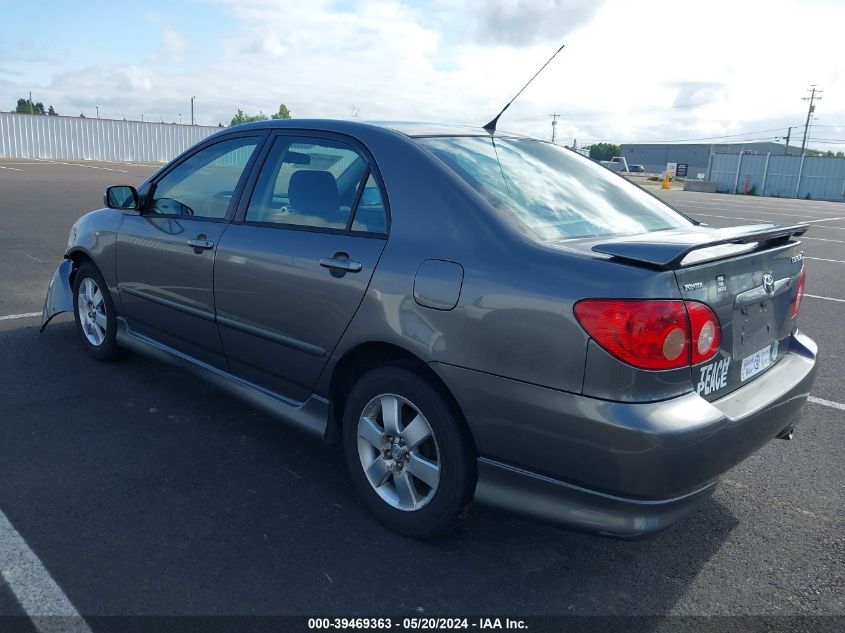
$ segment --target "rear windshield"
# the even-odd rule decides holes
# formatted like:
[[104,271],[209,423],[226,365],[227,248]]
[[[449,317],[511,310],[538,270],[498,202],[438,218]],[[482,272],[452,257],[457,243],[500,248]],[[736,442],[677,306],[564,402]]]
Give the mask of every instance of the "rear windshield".
[[691,226],[691,222],[657,199],[607,169],[572,151],[547,142],[525,139],[495,139],[484,137],[438,137],[417,139],[482,195],[496,208],[511,214],[521,221],[535,238],[543,241],[570,238],[638,233]]

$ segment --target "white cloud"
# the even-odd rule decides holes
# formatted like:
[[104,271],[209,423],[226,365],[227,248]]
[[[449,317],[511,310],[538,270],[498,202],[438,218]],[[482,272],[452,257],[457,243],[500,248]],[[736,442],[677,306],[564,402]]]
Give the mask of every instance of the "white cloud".
[[[805,113],[804,90],[813,81],[826,89],[817,113],[819,124],[845,124],[845,74],[839,50],[845,3],[786,0],[712,0],[705,4],[658,0],[644,4],[620,0],[492,0],[463,3],[452,0],[434,0],[415,6],[399,0],[276,2],[269,0],[214,0],[230,16],[225,25],[225,35],[199,54],[197,40],[184,24],[163,27],[160,45],[138,50],[139,58],[130,65],[103,64],[95,67],[75,67],[69,58],[38,93],[70,112],[94,101],[119,109],[174,120],[188,109],[189,95],[196,95],[199,122],[226,122],[237,108],[272,112],[284,101],[296,117],[347,117],[354,102],[364,119],[415,119],[483,123],[493,116],[565,39],[566,48],[502,119],[500,127],[546,136],[550,129],[550,112],[562,113],[557,130],[563,138],[627,141],[694,138],[801,124]],[[6,81],[27,85],[25,60],[22,78],[7,76]],[[190,40],[192,55],[185,55]]]
[[477,30],[480,39],[491,44],[523,45],[539,41],[551,41],[560,42],[566,36],[589,21],[605,0],[489,0],[477,4],[476,10]]

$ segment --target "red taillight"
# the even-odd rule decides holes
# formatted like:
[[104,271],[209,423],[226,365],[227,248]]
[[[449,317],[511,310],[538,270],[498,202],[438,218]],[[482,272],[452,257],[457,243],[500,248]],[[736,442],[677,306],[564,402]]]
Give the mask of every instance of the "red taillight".
[[799,274],[797,286],[797,293],[791,305],[789,315],[791,319],[797,317],[804,294],[806,270],[803,266]]
[[587,332],[607,351],[621,360],[638,368],[657,370],[678,368],[706,360],[714,355],[719,348],[720,334],[718,321],[712,310],[703,304],[678,300],[615,300],[589,299],[578,302],[574,309],[576,317]]
[[691,331],[691,364],[697,364],[713,357],[720,347],[720,329],[717,317],[709,307],[704,304],[695,302],[685,302],[686,308],[689,316]]

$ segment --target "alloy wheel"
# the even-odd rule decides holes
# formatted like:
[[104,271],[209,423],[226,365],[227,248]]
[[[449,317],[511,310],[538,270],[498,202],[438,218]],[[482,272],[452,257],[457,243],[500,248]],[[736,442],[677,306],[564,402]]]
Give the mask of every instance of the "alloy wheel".
[[434,497],[440,481],[441,467],[440,453],[434,433],[427,419],[415,405],[403,397],[392,394],[382,394],[372,399],[364,408],[358,422],[358,455],[367,480],[379,496],[392,507],[404,511],[414,511],[424,506]]
[[105,303],[102,291],[92,277],[87,277],[80,283],[77,300],[77,308],[80,324],[84,335],[91,345],[98,347],[105,341],[107,330],[107,320]]

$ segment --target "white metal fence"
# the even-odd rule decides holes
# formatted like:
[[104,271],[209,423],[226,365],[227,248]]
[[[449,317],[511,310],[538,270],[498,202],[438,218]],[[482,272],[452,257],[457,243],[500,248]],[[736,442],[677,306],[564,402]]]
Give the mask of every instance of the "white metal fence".
[[845,159],[767,154],[712,154],[707,179],[716,182],[719,192],[736,193],[749,193],[767,196],[845,201]]
[[198,126],[74,117],[65,117],[11,113],[0,113],[0,158],[37,158],[46,159],[166,162],[194,144],[220,130],[216,127]]

